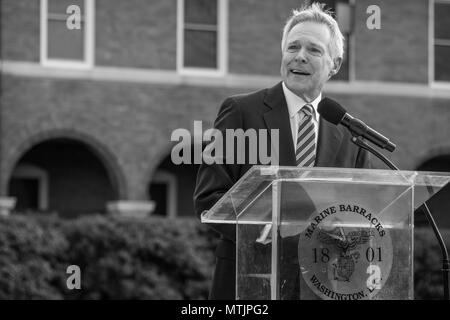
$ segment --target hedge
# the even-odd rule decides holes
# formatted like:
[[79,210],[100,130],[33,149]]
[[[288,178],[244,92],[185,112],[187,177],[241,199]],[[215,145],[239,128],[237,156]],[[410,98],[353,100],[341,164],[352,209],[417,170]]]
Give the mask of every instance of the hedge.
[[[214,250],[217,240],[216,235],[196,219],[180,218],[175,220],[155,217],[143,220],[97,215],[86,216],[73,220],[63,220],[56,216],[22,215],[14,215],[0,219],[0,299],[206,299],[211,281],[214,259]],[[441,299],[442,293],[441,258],[439,248],[433,234],[427,229],[415,229],[414,265],[415,299]],[[66,283],[67,279],[70,275],[65,272],[70,265],[79,265],[81,272],[81,290],[68,290]],[[447,244],[450,248],[450,231],[443,232]]]
[[[443,299],[442,270],[442,256],[439,245],[431,228],[416,228],[414,238],[414,289],[415,299]],[[448,250],[450,250],[450,229],[440,230]]]
[[[63,220],[53,217],[13,216],[0,219],[0,299],[205,299],[208,293],[214,261],[213,250],[215,246],[215,236],[195,219],[182,219],[172,220],[160,218],[152,218],[148,220],[116,218],[109,216],[87,216],[74,220]],[[78,265],[81,271],[81,290],[68,290],[66,283],[69,276],[66,272],[69,265]]]

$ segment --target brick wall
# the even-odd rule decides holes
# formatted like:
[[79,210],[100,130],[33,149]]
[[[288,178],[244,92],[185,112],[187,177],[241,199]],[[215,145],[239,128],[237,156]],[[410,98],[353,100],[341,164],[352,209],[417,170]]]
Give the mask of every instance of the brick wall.
[[151,4],[148,0],[113,1],[109,0],[96,0],[96,43],[95,60],[97,65],[143,68],[168,69],[176,70],[176,19],[177,11],[176,0],[151,0]]
[[[170,152],[170,135],[175,128],[192,128],[193,120],[204,120],[211,124],[223,99],[228,95],[250,91],[246,88],[237,89],[186,85],[166,85],[75,80],[18,77],[2,74],[2,94],[0,143],[2,147],[0,193],[5,193],[7,183],[6,179],[20,156],[25,144],[43,133],[69,129],[89,137],[103,145],[117,165],[116,169],[125,179],[126,197],[130,199],[146,199],[148,185],[154,170]],[[357,0],[356,5],[356,80],[425,82],[427,78],[427,1],[410,0],[399,2],[379,0],[375,1]],[[144,0],[120,1],[96,0],[96,63],[100,65],[168,69],[175,69],[176,45],[176,0],[157,0],[149,7]],[[450,115],[449,100],[428,98],[391,97],[367,93],[352,95],[338,94],[330,95],[347,107],[350,112],[392,139],[399,146],[390,158],[402,169],[414,169],[427,159],[442,153],[450,153],[449,128]],[[290,9],[299,5],[299,1],[285,1],[229,0],[229,69],[231,73],[279,75],[281,29]],[[2,55],[5,59],[39,61],[39,0],[2,0]],[[381,8],[382,29],[371,31],[366,28],[366,7],[371,4],[378,4]]]
[[289,1],[253,0],[229,0],[229,73],[256,74],[279,75],[280,73],[282,28],[292,9],[300,6],[302,1],[287,0]]
[[[382,0],[357,0],[355,11],[355,28],[356,52],[355,59],[357,80],[380,81],[395,81],[404,82],[423,83],[428,82],[428,1],[420,0],[406,0],[402,1]],[[365,11],[369,5],[378,5],[381,10],[381,30],[369,30],[366,25],[366,21],[369,16]]]
[[340,95],[334,94],[329,96],[340,102],[350,113],[366,122],[370,126],[384,134],[397,144],[397,148],[392,154],[387,151],[384,152],[401,168],[407,170],[415,170],[422,162],[435,156],[440,153],[450,152],[450,142],[448,138],[450,134],[450,100],[438,99],[381,96],[371,95]]
[[[355,49],[356,79],[374,81],[426,82],[428,75],[428,2],[421,0],[407,0],[400,3],[386,0],[357,0],[355,11]],[[164,69],[174,70],[176,66],[176,0],[153,0],[150,6],[146,0],[119,1],[105,0],[96,0],[96,32],[95,61],[96,65],[127,67]],[[284,1],[258,0],[229,0],[229,71],[233,73],[279,75],[281,53],[280,46],[282,27],[292,8],[298,7],[302,2],[291,0]],[[2,0],[2,55],[4,59],[32,61],[39,61],[39,20],[40,0]],[[377,4],[381,9],[381,30],[369,30],[366,26],[367,15],[366,10],[370,4]]]
[[[32,79],[4,76],[3,81],[2,127],[1,142],[3,146],[3,155],[2,172],[8,172],[13,165],[12,161],[23,143],[35,136],[48,131],[70,128],[92,137],[103,144],[115,156],[127,179],[129,197],[140,199],[146,196],[146,185],[155,166],[167,156],[172,131],[177,128],[192,129],[194,120],[207,120],[211,124],[223,99],[234,91],[216,88],[207,90],[203,87],[150,85],[52,79]],[[3,191],[6,182],[2,181]],[[246,89],[236,90],[242,92]]]
[[[16,152],[25,141],[42,132],[66,128],[73,128],[93,137],[107,147],[116,157],[127,179],[130,197],[139,198],[144,197],[147,184],[155,167],[168,155],[171,131],[177,128],[192,128],[193,120],[205,120],[211,124],[223,99],[230,94],[246,91],[246,88],[238,89],[207,88],[191,86],[172,86],[43,79],[39,80],[6,76],[3,81],[2,130],[3,159],[2,170],[10,168]],[[391,158],[403,169],[415,169],[427,156],[432,150],[450,148],[448,141],[450,113],[448,100],[362,95],[330,95],[347,107],[349,111],[392,139],[399,146]]]
[[[95,0],[95,65],[143,68],[176,69],[176,0],[152,0],[150,6],[147,0],[132,0],[128,1],[112,0]],[[3,59],[8,60],[31,61],[39,62],[40,58],[40,0],[1,0],[1,7],[2,11],[1,28],[2,43],[1,50]]]
[[1,36],[1,59],[10,60],[39,61],[40,35],[40,18],[39,14],[40,10],[40,0],[3,0],[0,2],[1,10],[0,28]]

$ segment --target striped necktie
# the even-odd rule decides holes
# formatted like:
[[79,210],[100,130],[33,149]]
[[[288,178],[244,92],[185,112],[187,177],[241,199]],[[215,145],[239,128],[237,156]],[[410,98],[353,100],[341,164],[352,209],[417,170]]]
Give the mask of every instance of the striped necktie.
[[[316,136],[313,120],[312,118],[314,110],[311,104],[307,104],[298,112],[303,114],[303,118],[301,118],[298,130],[296,149],[296,163],[298,167],[313,167],[315,162]],[[259,237],[255,241],[263,244],[267,244],[271,242],[271,232],[272,228],[271,224],[267,224],[262,230]]]
[[299,167],[310,167],[314,166],[315,161],[316,139],[316,135],[313,120],[313,113],[314,111],[312,105],[306,104],[299,112],[303,114],[303,118],[300,120],[298,131],[296,149],[296,165]]

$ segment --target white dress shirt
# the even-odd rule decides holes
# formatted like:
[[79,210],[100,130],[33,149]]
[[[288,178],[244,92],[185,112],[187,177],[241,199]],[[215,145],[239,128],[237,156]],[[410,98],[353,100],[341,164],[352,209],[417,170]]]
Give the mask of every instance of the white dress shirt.
[[[298,130],[299,125],[304,116],[304,113],[299,112],[304,105],[308,103],[291,91],[286,86],[283,81],[282,85],[289,113],[291,130],[292,138],[292,142],[294,146],[294,151],[296,150]],[[315,152],[317,153],[318,136],[319,128],[319,116],[317,109],[318,105],[321,100],[322,94],[320,93],[317,98],[309,103],[313,106],[314,112],[313,117],[313,121],[315,133],[315,144],[316,148]]]
[[[295,94],[285,86],[284,81],[282,85],[289,113],[291,130],[292,140],[294,147],[294,151],[296,151],[297,143],[298,128],[301,121],[305,115],[299,112],[301,109],[307,102]],[[313,121],[315,133],[315,151],[317,154],[317,149],[319,126],[319,115],[317,111],[318,105],[321,100],[322,94],[320,93],[318,97],[309,103],[313,106]],[[262,230],[256,242],[266,244],[271,242],[271,233],[272,231],[271,224],[267,224]],[[294,235],[298,233],[298,229],[295,225],[293,229],[289,226],[280,226],[280,231],[283,237]]]

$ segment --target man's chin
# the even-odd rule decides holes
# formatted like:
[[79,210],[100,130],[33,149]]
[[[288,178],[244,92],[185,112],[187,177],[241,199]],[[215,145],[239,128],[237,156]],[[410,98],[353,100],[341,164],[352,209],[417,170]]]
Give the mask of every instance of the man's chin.
[[293,92],[298,95],[302,97],[307,94],[310,90],[310,89],[308,86],[297,83],[292,84],[291,82],[289,85],[289,83],[285,85]]

